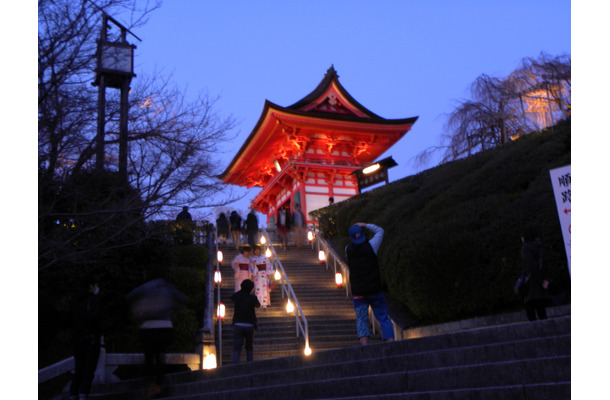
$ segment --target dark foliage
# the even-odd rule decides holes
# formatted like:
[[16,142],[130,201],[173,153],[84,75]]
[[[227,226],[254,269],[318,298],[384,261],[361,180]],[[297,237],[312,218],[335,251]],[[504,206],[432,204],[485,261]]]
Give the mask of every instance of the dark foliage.
[[188,305],[175,313],[173,320],[176,332],[170,351],[184,353],[193,352],[197,343],[197,333],[202,324],[204,303],[203,290],[205,279],[205,267],[208,255],[207,249],[200,245],[174,245],[171,222],[152,222],[145,225],[148,230],[146,239],[137,244],[100,254],[86,262],[76,263],[64,261],[55,268],[50,268],[39,272],[38,288],[39,302],[39,368],[72,356],[72,333],[69,316],[70,304],[82,276],[91,272],[100,279],[100,298],[103,309],[102,323],[107,353],[131,353],[141,351],[138,335],[138,324],[131,317],[125,295],[131,290],[152,278],[153,271],[158,266],[164,266],[168,272],[168,281],[189,297]]
[[[329,236],[337,248],[343,249],[347,242],[347,231],[350,225],[358,221],[375,223],[385,228],[385,238],[379,251],[382,275],[390,295],[411,311],[423,323],[435,323],[513,310],[520,307],[520,298],[514,295],[512,288],[521,271],[520,234],[526,225],[536,226],[541,235],[556,294],[563,292],[569,301],[570,285],[566,256],[549,175],[549,169],[571,164],[571,122],[567,120],[554,127],[464,159],[454,161],[406,178],[321,210],[314,215],[321,221],[334,220],[335,233]],[[327,228],[325,223],[320,225],[322,232]]]

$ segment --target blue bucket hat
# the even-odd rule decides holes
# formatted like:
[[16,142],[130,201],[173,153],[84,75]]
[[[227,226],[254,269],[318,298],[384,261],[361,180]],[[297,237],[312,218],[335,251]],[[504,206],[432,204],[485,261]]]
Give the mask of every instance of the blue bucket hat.
[[353,244],[359,244],[363,243],[366,239],[366,237],[360,226],[356,225],[352,225],[349,229],[348,233],[351,240]]

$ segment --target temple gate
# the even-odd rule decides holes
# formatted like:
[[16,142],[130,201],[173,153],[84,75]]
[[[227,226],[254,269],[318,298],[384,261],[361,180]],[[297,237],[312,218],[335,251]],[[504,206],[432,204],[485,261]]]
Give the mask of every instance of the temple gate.
[[267,223],[273,223],[280,208],[286,208],[291,215],[296,205],[300,205],[307,222],[312,223],[307,212],[329,205],[329,199],[339,202],[358,194],[358,185],[353,172],[372,163],[410,130],[417,117],[398,119],[385,119],[375,114],[356,101],[340,84],[335,69],[331,66],[318,86],[309,94],[291,106],[285,107],[266,101],[261,116],[253,130],[229,165],[220,177],[225,183],[249,187],[262,187],[260,193],[253,199],[250,207],[267,216]]

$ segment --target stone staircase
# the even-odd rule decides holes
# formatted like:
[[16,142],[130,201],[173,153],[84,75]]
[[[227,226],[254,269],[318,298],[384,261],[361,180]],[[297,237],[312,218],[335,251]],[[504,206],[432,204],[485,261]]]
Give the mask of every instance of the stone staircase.
[[[571,394],[571,316],[564,315],[537,322],[523,321],[393,342],[315,352],[310,356],[298,355],[224,366],[216,369],[166,375],[168,387],[165,398],[176,400],[281,399],[391,400],[508,399],[522,400],[569,399]],[[144,382],[135,380],[96,388],[94,399],[135,399],[141,392]]]
[[[316,251],[306,246],[301,249],[290,247],[286,250],[276,248],[277,253],[308,322],[310,341],[310,346],[314,352],[358,345],[355,316],[351,299],[346,296],[345,289],[338,289],[334,281],[333,271],[326,269],[325,265],[320,263]],[[281,297],[279,283],[277,288],[271,292],[271,306],[266,309],[256,309],[259,328],[255,332],[254,347],[254,360],[260,360],[302,354],[304,349],[304,337],[296,337],[296,321],[294,315],[286,312],[286,299]],[[231,365],[232,349],[232,327],[233,305],[230,298],[234,290],[233,272],[230,263],[238,253],[232,246],[222,246],[224,261],[221,269],[223,280],[221,287],[221,301],[226,305],[226,314],[222,338],[222,365]],[[240,363],[245,361],[245,352],[242,348]]]
[[[221,297],[227,308],[223,334],[223,366],[215,369],[168,374],[163,398],[178,400],[227,400],[231,399],[282,400],[316,399],[357,400],[412,400],[509,399],[522,400],[569,399],[571,395],[571,319],[569,306],[556,310],[550,310],[548,321],[526,322],[524,312],[495,316],[474,326],[472,321],[452,324],[465,327],[449,333],[438,333],[438,327],[417,327],[411,339],[382,344],[377,334],[368,346],[360,346],[356,337],[355,318],[351,302],[345,295],[345,290],[336,288],[333,273],[318,262],[316,252],[310,248],[281,250],[277,252],[308,320],[312,355],[303,355],[304,339],[296,336],[296,323],[293,315],[288,315],[279,288],[272,292],[271,307],[266,310],[257,310],[259,325],[254,342],[254,362],[246,363],[244,350],[239,364],[231,364],[232,344],[232,307],[230,296],[233,292],[233,275],[229,264],[238,251],[223,246],[224,258]],[[147,384],[142,378],[111,384],[94,386],[92,399],[141,399]]]

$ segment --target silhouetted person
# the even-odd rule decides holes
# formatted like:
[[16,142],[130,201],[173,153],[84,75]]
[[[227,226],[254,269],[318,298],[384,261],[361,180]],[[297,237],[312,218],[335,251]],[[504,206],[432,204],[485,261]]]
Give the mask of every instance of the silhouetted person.
[[223,244],[226,243],[226,240],[229,233],[229,223],[227,218],[225,214],[224,213],[220,213],[220,214],[217,220],[216,219],[217,231],[218,239],[222,241]]
[[247,279],[241,283],[241,290],[234,293],[231,297],[235,304],[233,320],[234,331],[233,338],[233,353],[232,358],[233,364],[239,363],[240,355],[242,346],[245,340],[246,357],[248,362],[253,361],[253,342],[254,332],[257,326],[257,321],[255,308],[261,307],[258,298],[252,293],[254,289],[254,284],[251,280]]
[[548,291],[549,281],[544,255],[541,246],[541,242],[536,229],[528,226],[523,232],[521,237],[522,243],[521,256],[522,254],[523,268],[519,281],[525,282],[525,290],[524,299],[527,317],[531,321],[535,321],[537,316],[541,320],[547,318],[546,309],[546,305],[550,303],[551,297]]
[[246,219],[246,229],[248,237],[248,244],[253,248],[257,243],[257,237],[259,228],[258,225],[258,219],[253,208],[249,213]]
[[276,227],[281,247],[286,250],[288,246],[288,234],[291,228],[291,216],[286,207],[282,207],[278,212],[277,216],[277,220]]
[[176,220],[177,222],[181,222],[186,223],[192,222],[192,217],[190,213],[188,211],[188,207],[186,206],[184,206],[181,212],[177,215]]
[[333,205],[334,203],[334,199],[335,198],[331,197],[329,199],[329,205]]
[[301,206],[296,204],[294,212],[292,216],[292,220],[293,238],[295,242],[297,248],[301,248],[303,244],[305,227],[305,219],[301,210]]
[[154,384],[150,386],[148,396],[154,396],[160,392],[164,376],[164,354],[173,340],[173,333],[172,314],[178,303],[186,303],[188,298],[165,280],[165,270],[161,267],[154,267],[153,272],[155,278],[133,290],[126,296],[132,307],[132,314],[137,320],[142,321],[140,327],[140,339],[144,349],[145,361],[145,375],[154,377]]
[[188,207],[184,205],[182,212],[179,213],[176,218],[177,227],[176,234],[176,240],[178,244],[184,245],[193,244],[193,232],[194,224],[191,215],[188,211]]
[[231,212],[229,219],[230,225],[230,230],[232,238],[233,244],[236,250],[240,248],[241,242],[241,238],[242,220],[241,216],[239,216],[235,210]]
[[74,331],[74,352],[75,370],[72,382],[70,388],[70,399],[75,399],[84,400],[88,398],[97,365],[100,352],[101,331],[100,320],[99,288],[97,279],[91,275],[87,275],[83,280],[79,291],[74,299],[72,307],[72,323]]

